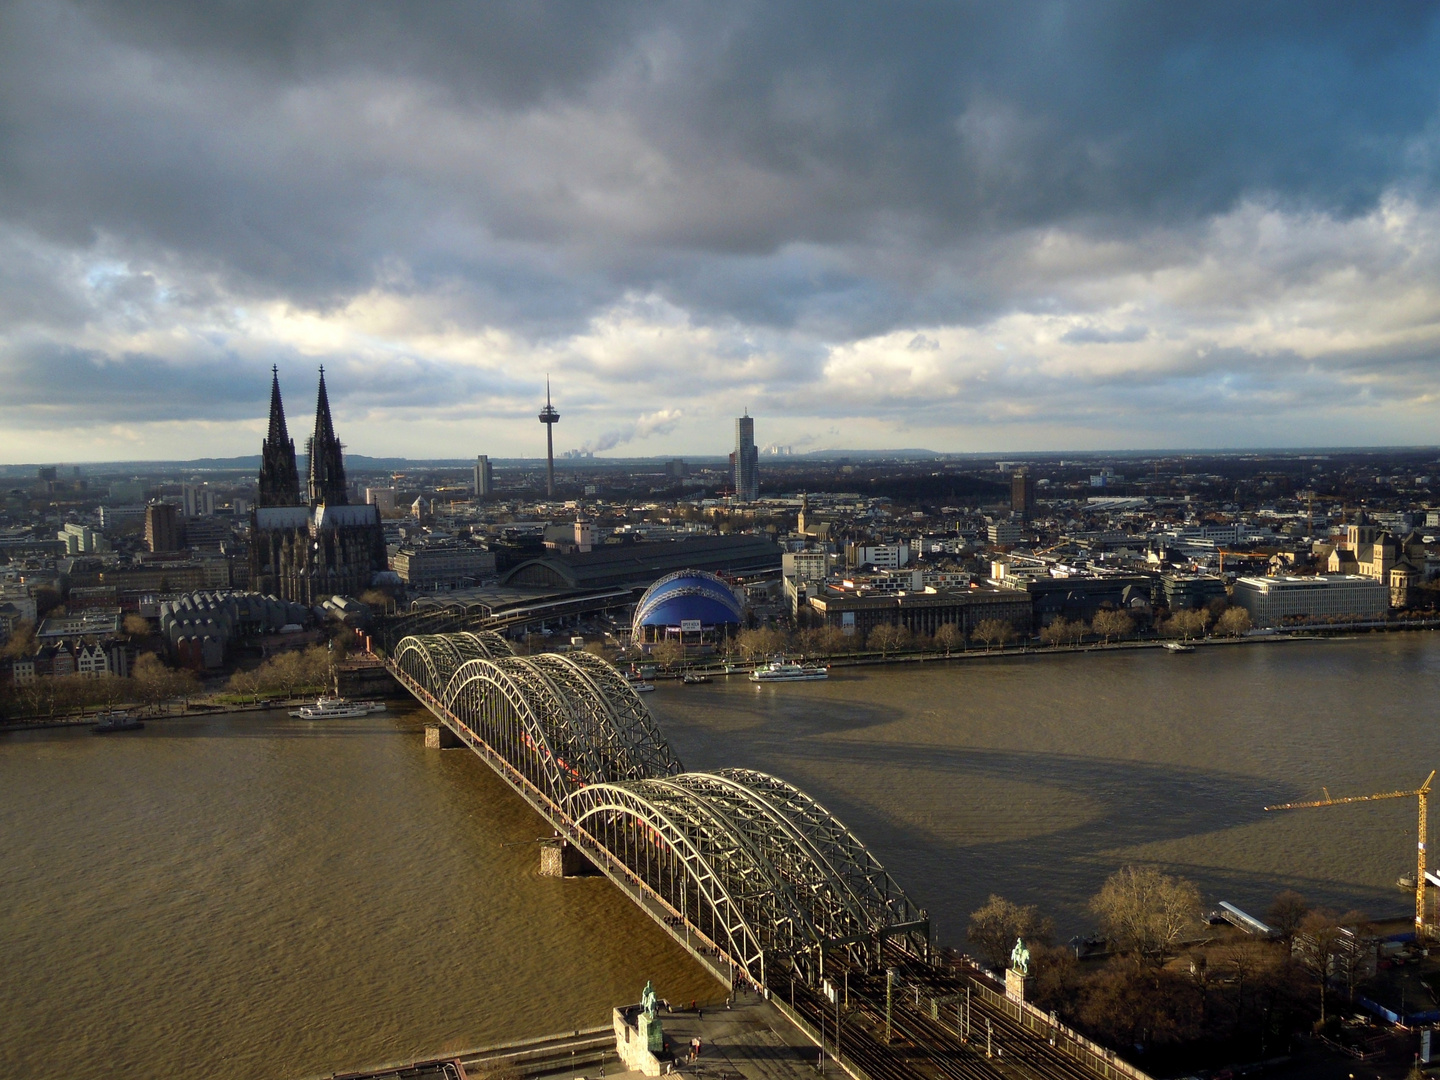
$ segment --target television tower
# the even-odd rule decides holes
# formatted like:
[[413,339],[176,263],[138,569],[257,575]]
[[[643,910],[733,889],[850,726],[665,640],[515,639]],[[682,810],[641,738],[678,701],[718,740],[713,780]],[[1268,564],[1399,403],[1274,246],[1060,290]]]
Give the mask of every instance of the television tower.
[[546,490],[547,498],[554,498],[553,432],[553,425],[558,422],[560,415],[551,405],[549,380],[547,375],[546,390],[546,405],[539,415],[540,422],[546,426],[547,438],[547,459]]

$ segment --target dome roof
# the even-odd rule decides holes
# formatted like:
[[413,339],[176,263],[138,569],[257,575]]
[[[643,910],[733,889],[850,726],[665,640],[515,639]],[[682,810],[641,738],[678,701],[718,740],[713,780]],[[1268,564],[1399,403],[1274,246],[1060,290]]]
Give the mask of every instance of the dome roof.
[[633,624],[636,631],[645,626],[656,627],[680,626],[683,621],[697,620],[705,627],[742,623],[744,610],[731,588],[717,576],[700,571],[686,570],[664,577],[649,587],[637,605]]

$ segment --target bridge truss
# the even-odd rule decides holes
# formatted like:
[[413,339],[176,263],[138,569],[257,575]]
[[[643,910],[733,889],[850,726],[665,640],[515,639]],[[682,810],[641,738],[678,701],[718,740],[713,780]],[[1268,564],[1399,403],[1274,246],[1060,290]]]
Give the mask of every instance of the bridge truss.
[[840,951],[852,962],[875,962],[888,939],[918,956],[931,952],[929,916],[915,906],[860,840],[824,807],[795,786],[768,774],[738,769],[687,773],[659,731],[641,698],[610,664],[586,653],[516,657],[500,635],[467,633],[403,638],[388,666],[413,693],[639,904],[693,949],[707,950],[762,987],[777,969],[811,983],[823,976],[826,957]]

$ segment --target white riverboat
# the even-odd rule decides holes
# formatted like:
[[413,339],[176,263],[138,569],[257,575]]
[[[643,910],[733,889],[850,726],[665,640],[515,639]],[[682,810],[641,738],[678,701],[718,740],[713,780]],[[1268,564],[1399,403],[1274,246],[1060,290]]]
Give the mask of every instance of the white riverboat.
[[386,707],[383,702],[373,701],[353,701],[343,698],[331,698],[321,697],[312,705],[302,706],[298,709],[290,712],[289,716],[310,720],[352,718],[385,711]]
[[750,673],[749,680],[758,683],[771,682],[812,681],[828,679],[828,668],[820,666],[791,663],[781,660],[776,660]]

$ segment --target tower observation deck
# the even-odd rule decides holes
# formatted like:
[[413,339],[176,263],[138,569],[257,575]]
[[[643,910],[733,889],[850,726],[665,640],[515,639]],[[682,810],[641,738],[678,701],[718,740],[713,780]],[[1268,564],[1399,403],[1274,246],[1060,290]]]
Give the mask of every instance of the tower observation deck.
[[560,413],[551,405],[549,380],[547,376],[546,391],[546,403],[538,418],[540,422],[546,426],[547,452],[546,490],[547,498],[554,498],[553,432],[553,425],[557,423],[560,418]]

